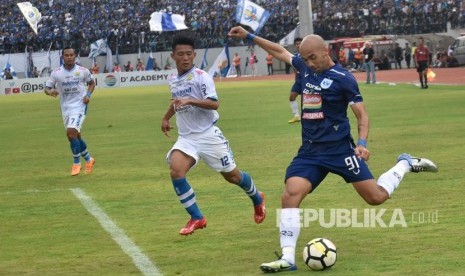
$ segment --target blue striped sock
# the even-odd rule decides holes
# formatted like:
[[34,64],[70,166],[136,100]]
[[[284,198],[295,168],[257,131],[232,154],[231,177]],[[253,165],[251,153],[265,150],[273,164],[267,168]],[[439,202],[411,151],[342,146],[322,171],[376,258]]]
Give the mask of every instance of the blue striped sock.
[[244,172],[241,171],[241,180],[238,186],[240,186],[252,200],[254,205],[258,205],[262,203],[262,199],[257,191],[252,179],[248,173]]
[[197,205],[194,191],[187,181],[185,177],[184,178],[173,180],[172,181],[175,191],[181,203],[186,210],[188,212],[192,219],[198,220],[204,218],[200,211]]
[[85,139],[80,138],[79,140],[80,144],[81,154],[80,152],[81,156],[87,161],[90,161],[91,155],[90,157],[90,153],[87,150],[87,146],[84,140]]
[[73,154],[73,161],[75,164],[79,164],[80,163],[80,159],[81,145],[78,139],[79,138],[75,138],[71,140],[70,143],[71,150]]

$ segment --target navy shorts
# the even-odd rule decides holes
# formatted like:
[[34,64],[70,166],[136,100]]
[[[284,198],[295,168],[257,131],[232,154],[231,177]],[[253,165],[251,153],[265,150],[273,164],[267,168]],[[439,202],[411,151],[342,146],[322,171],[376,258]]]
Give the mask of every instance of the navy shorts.
[[296,81],[293,85],[290,92],[298,92],[296,93],[301,94],[301,86],[300,82]]
[[329,173],[333,173],[339,175],[348,183],[357,182],[372,179],[374,179],[365,161],[355,156],[354,151],[355,146],[352,139],[343,141],[324,143],[306,143],[301,146],[298,153],[286,170],[285,181],[289,178],[296,176],[304,178],[310,181],[313,190],[318,186]]

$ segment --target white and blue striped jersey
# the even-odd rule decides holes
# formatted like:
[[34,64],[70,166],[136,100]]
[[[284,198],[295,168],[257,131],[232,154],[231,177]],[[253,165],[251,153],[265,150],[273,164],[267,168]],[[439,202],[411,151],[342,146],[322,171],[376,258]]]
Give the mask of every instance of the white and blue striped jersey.
[[52,72],[50,77],[46,82],[46,87],[51,89],[56,88],[59,94],[61,108],[63,116],[68,116],[78,114],[85,114],[86,109],[86,105],[83,100],[87,93],[87,85],[93,81],[93,78],[90,72],[87,68],[76,65],[70,70],[66,70],[63,65]]
[[[169,85],[172,98],[211,99],[216,101],[218,98],[213,80],[211,76],[203,70],[193,67],[192,69],[180,76],[177,74],[172,74],[169,80]],[[178,134],[182,136],[194,133],[201,133],[211,128],[215,124],[219,117],[217,110],[210,110],[190,105],[179,107],[175,107],[176,114],[176,122],[178,130]]]

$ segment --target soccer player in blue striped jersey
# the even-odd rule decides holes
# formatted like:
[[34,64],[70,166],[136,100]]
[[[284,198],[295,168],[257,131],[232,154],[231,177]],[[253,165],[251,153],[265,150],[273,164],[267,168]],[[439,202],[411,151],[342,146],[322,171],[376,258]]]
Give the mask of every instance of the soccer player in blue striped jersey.
[[91,174],[95,161],[88,151],[86,143],[81,136],[81,129],[86,117],[88,105],[95,86],[93,78],[90,72],[87,68],[80,66],[75,63],[76,59],[76,53],[74,49],[70,47],[63,48],[63,56],[64,64],[52,72],[50,78],[46,81],[44,92],[47,96],[55,97],[59,96],[62,113],[63,121],[73,156],[73,163],[71,173],[72,177],[78,175],[81,169],[80,157],[82,156],[86,161],[85,170],[86,174]]
[[178,132],[178,139],[166,156],[170,167],[170,174],[173,185],[178,198],[190,217],[185,227],[180,230],[180,235],[188,235],[199,229],[206,227],[207,223],[197,204],[194,191],[186,177],[187,173],[202,159],[209,167],[218,172],[229,182],[238,185],[252,200],[254,207],[254,219],[256,223],[261,223],[265,218],[266,212],[263,193],[258,190],[249,174],[237,168],[229,143],[217,125],[219,115],[217,111],[219,103],[213,79],[204,71],[195,67],[193,62],[196,54],[194,48],[194,39],[190,33],[180,33],[173,40],[171,57],[176,61],[177,73],[168,78],[172,101],[162,120],[161,129],[166,136],[172,128],[169,119],[175,115]]
[[[233,27],[228,35],[235,38],[247,39],[253,42],[281,61],[291,64],[301,75],[301,105],[302,145],[286,171],[284,191],[281,198],[280,239],[282,254],[278,260],[261,264],[260,269],[265,272],[275,272],[296,270],[295,259],[295,249],[300,230],[300,205],[304,198],[318,186],[330,172],[341,176],[347,183],[351,183],[359,195],[370,205],[378,205],[386,201],[398,186],[406,173],[428,171],[437,173],[437,167],[431,160],[414,157],[408,154],[401,154],[394,166],[375,180],[366,163],[370,156],[367,146],[369,127],[369,119],[355,78],[346,70],[331,60],[324,40],[318,35],[305,36],[300,46],[300,57],[293,55],[280,45],[249,33],[241,27]],[[351,135],[347,110],[349,106],[357,119],[358,139],[356,144]]]

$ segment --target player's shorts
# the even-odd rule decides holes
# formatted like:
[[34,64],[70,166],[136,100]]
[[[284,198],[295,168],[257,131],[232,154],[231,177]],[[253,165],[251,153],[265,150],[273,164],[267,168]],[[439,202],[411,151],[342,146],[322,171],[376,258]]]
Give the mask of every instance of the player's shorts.
[[235,169],[236,167],[232,151],[229,146],[229,142],[223,135],[220,129],[216,126],[212,126],[210,129],[202,133],[191,134],[184,136],[179,136],[176,142],[168,153],[166,157],[167,162],[170,163],[171,155],[174,150],[179,150],[195,159],[196,165],[201,158],[209,167],[218,172],[229,172]]
[[355,156],[354,151],[355,146],[352,140],[346,140],[342,142],[318,143],[306,143],[301,146],[297,155],[288,167],[285,176],[285,180],[291,177],[301,177],[309,180],[312,185],[312,191],[318,186],[329,173],[333,173],[339,175],[348,183],[352,183],[366,180],[374,178],[369,169],[365,161]]
[[85,119],[86,115],[82,114],[73,114],[73,115],[66,116],[68,115],[63,115],[63,120],[64,126],[66,129],[71,128],[76,129],[79,133]]
[[424,71],[427,70],[428,66],[427,65],[427,61],[420,61],[418,62],[417,71],[419,73]]

